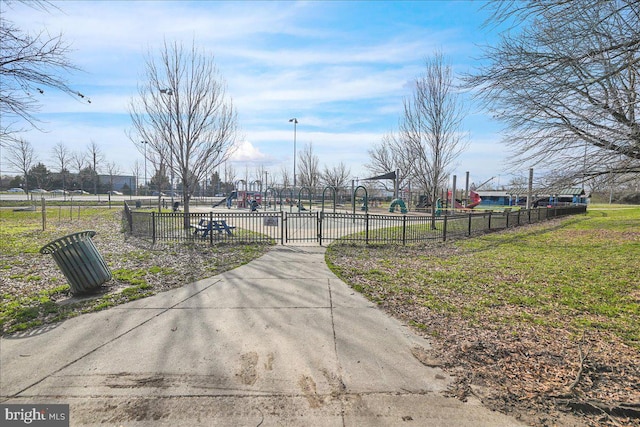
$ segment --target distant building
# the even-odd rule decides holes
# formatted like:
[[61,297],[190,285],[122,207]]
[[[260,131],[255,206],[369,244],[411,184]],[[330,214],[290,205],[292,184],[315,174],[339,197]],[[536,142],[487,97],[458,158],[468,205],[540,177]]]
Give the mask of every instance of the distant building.
[[136,189],[136,177],[127,175],[98,175],[100,184],[101,184],[102,188],[109,187],[111,182],[113,182],[113,188],[108,188],[111,190],[121,191],[124,189]]
[[[533,190],[533,193],[531,206],[563,205],[572,204],[587,204],[588,200],[583,189],[578,187],[573,188],[563,188],[557,189]],[[528,194],[526,189],[515,189],[511,190],[481,190],[477,192],[482,199],[480,206],[526,206]]]

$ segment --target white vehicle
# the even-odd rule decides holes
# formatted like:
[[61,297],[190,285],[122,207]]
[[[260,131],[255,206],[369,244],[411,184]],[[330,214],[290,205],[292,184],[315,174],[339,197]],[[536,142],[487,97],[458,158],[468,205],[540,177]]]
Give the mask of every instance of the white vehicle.
[[24,190],[20,188],[10,188],[8,191],[8,192],[13,193],[24,193]]

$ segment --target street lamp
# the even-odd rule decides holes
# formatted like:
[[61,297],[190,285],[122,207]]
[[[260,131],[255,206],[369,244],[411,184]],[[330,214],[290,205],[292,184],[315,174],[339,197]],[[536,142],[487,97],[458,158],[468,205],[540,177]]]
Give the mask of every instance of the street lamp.
[[142,144],[144,144],[144,158],[145,162],[144,167],[144,180],[145,196],[149,195],[148,194],[147,185],[147,146],[148,142],[146,141],[141,141]]
[[293,118],[288,121],[291,122],[294,124],[294,149],[293,168],[293,187],[295,190],[296,186],[296,136],[297,124],[298,122],[297,118]]

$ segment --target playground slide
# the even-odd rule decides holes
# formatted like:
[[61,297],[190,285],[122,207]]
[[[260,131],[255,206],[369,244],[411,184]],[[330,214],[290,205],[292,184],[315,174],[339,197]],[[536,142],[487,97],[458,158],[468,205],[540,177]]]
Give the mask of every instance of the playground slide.
[[[478,193],[477,194],[474,190],[470,191],[470,202],[466,206],[462,205],[461,201],[457,199],[455,201],[455,208],[458,209],[472,209],[479,205],[480,204],[482,200]],[[448,192],[448,196],[450,199],[451,195],[451,191]]]
[[222,199],[212,205],[213,209],[214,208],[226,202],[227,200],[227,198],[222,198]]
[[237,192],[233,190],[230,195],[213,204],[212,207],[214,208],[224,203],[226,203],[229,208],[233,199],[237,198]]

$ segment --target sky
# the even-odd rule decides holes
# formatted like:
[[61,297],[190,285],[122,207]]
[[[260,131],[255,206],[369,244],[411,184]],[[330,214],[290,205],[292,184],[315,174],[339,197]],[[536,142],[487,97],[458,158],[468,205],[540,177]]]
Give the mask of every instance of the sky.
[[[68,58],[82,70],[65,76],[73,88],[85,95],[85,99],[49,90],[38,96],[40,130],[31,130],[21,135],[35,147],[39,160],[55,170],[51,149],[61,141],[73,152],[85,152],[92,141],[100,147],[107,161],[117,164],[122,174],[132,174],[134,162],[144,163],[144,154],[138,151],[128,136],[132,128],[127,106],[136,95],[149,53],[156,55],[165,40],[192,44],[213,56],[238,113],[242,143],[230,161],[238,175],[251,174],[260,164],[275,178],[283,167],[293,170],[294,128],[288,119],[297,118],[295,150],[299,153],[310,143],[322,166],[332,167],[342,162],[349,167],[353,179],[371,176],[364,165],[369,161],[368,150],[387,133],[396,129],[404,98],[410,94],[411,81],[424,71],[425,58],[441,51],[457,75],[473,72],[481,53],[481,46],[495,42],[497,35],[481,27],[488,14],[477,1],[292,1],[288,2],[204,1],[83,1],[52,2],[61,10],[40,11],[15,2],[5,11],[7,18],[31,34],[45,30],[54,35],[60,33],[71,46]],[[453,168],[460,189],[466,171],[477,185],[494,177],[490,184],[506,184],[506,147],[500,143],[500,125],[473,100],[470,93],[462,93],[468,113],[460,129],[470,143]],[[3,155],[1,174],[12,171]]]

